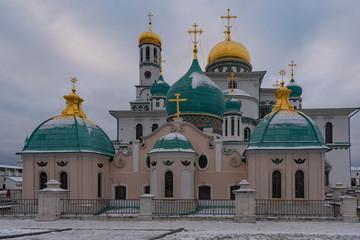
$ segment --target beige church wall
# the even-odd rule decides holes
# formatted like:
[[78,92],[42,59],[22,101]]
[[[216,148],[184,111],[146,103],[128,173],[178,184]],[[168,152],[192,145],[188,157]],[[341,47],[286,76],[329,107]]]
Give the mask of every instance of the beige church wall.
[[[111,157],[90,153],[79,153],[75,154],[71,153],[46,153],[42,154],[23,154],[23,198],[37,198],[37,191],[40,187],[39,176],[41,172],[47,172],[47,180],[57,179],[59,182],[60,178],[60,173],[63,171],[67,173],[68,177],[68,183],[69,197],[72,199],[94,199],[98,198],[97,192],[98,178],[98,173],[102,173],[102,194],[101,198],[105,198],[108,194],[106,187],[108,184],[109,158]],[[37,162],[47,162],[46,166],[42,167],[38,166]],[[57,162],[64,165],[63,167],[59,166]],[[98,164],[102,164],[101,169]]]
[[[281,199],[291,200],[295,199],[295,175],[296,171],[300,170],[304,172],[304,198],[300,198],[298,199],[319,200],[324,199],[324,150],[319,150],[287,151],[283,152],[273,151],[259,150],[257,151],[247,151],[248,176],[248,180],[252,189],[256,190],[256,198],[261,199],[272,199],[272,173],[277,170],[281,173]],[[293,159],[306,159],[303,164],[297,164]],[[284,159],[281,163],[277,164],[273,163],[271,159],[278,159]]]

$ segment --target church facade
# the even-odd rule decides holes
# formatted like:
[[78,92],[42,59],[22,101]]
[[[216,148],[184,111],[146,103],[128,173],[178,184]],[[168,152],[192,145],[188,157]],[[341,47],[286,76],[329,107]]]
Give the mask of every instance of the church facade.
[[[291,63],[291,81],[285,86],[284,80],[275,88],[260,88],[267,71],[253,71],[249,52],[242,44],[231,39],[230,11],[225,17],[228,21],[226,39],[213,47],[208,56],[208,63],[204,71],[200,68],[197,58],[196,36],[202,32],[195,23],[189,33],[194,34],[194,58],[190,68],[180,79],[170,87],[162,74],[161,38],[152,31],[150,18],[148,31],[139,35],[139,83],[136,87],[136,99],[130,102],[130,110],[111,110],[110,114],[117,119],[117,139],[111,142],[101,128],[88,120],[81,109],[82,99],[76,95],[74,85],[72,93],[65,97],[68,106],[61,115],[47,120],[38,127],[26,141],[23,150],[18,153],[23,158],[23,198],[36,198],[36,191],[43,188],[46,181],[52,179],[60,180],[63,188],[69,189],[69,198],[93,198],[134,199],[143,194],[153,194],[159,199],[234,199],[233,190],[237,189],[240,181],[246,178],[257,192],[255,197],[263,199],[323,199],[326,185],[330,186],[339,181],[350,187],[350,173],[348,115],[356,109],[305,109],[302,105],[302,88],[294,81],[293,70],[295,63]],[[280,71],[283,77],[286,71]]]

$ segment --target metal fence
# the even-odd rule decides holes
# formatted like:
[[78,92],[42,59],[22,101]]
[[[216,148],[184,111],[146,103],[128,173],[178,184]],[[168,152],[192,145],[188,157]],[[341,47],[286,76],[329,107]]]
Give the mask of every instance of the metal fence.
[[207,215],[234,215],[235,213],[234,200],[222,199],[218,200],[207,200],[185,199],[155,199],[155,215],[162,216],[176,215],[185,216],[194,215],[198,216]]
[[18,199],[4,198],[0,198],[0,214],[3,215],[32,215],[37,214],[38,210],[38,200],[36,199]]
[[101,214],[108,215],[115,214],[117,215],[134,214],[134,215],[139,213],[140,206],[140,202],[138,199],[132,200],[131,199],[125,200],[103,199],[62,199],[62,214],[67,215],[103,215]]
[[255,199],[255,214],[258,215],[269,216],[267,215],[280,216],[288,215],[305,216],[335,216],[335,209],[340,203],[339,201],[329,200],[271,200]]

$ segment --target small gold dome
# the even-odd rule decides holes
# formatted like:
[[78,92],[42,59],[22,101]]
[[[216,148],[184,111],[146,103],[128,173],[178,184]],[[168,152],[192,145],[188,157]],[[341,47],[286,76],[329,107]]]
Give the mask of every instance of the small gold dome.
[[138,40],[139,44],[139,46],[144,43],[152,43],[157,45],[161,47],[161,42],[162,44],[160,37],[156,34],[150,31],[149,32],[145,32],[140,35]]
[[208,64],[210,64],[218,60],[225,59],[238,59],[246,62],[250,64],[250,56],[248,51],[242,44],[235,41],[230,40],[226,40],[224,41],[219,43],[213,47],[208,56]]

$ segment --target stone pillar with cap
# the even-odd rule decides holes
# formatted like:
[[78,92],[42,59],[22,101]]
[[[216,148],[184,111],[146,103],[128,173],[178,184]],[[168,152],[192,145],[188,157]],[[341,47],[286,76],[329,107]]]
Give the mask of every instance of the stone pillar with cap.
[[144,194],[140,196],[140,212],[138,218],[141,220],[152,220],[153,218],[153,214],[155,209],[154,206],[154,201],[155,195],[149,194]]
[[251,189],[250,186],[249,182],[246,180],[242,180],[239,185],[241,185],[239,189],[232,191],[235,195],[235,212],[234,221],[237,222],[241,222],[254,223],[256,222],[255,211],[255,190]]
[[340,208],[340,212],[343,222],[350,223],[355,223],[359,222],[359,219],[357,215],[357,198],[355,197],[350,196],[346,195],[347,196],[340,196],[341,201]]
[[47,187],[47,188],[38,191],[38,213],[35,219],[35,220],[40,221],[54,221],[60,218],[61,213],[62,209],[62,204],[61,199],[67,198],[66,197],[68,192],[69,191],[64,189],[60,188],[61,183],[56,180],[51,180],[46,183]]
[[340,200],[340,196],[341,196],[345,195],[346,189],[341,182],[337,182],[335,185],[333,195],[335,200]]

